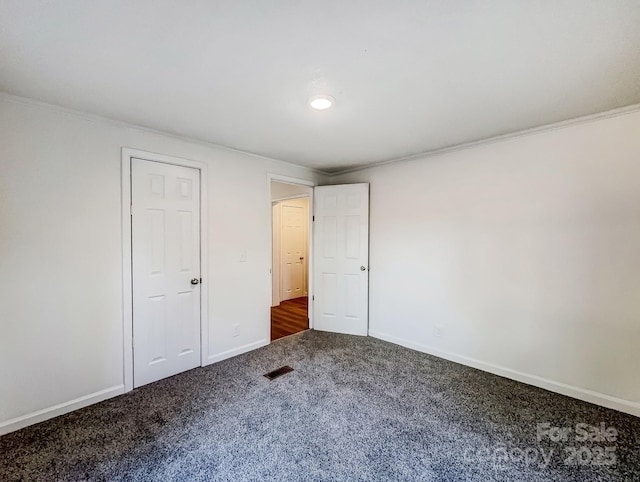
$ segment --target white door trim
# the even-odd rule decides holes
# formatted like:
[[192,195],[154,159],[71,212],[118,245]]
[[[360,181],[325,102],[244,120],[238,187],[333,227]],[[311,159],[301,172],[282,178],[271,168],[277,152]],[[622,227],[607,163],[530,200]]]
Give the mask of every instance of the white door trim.
[[208,350],[208,247],[207,236],[208,232],[207,197],[207,166],[204,162],[188,160],[180,158],[123,147],[121,159],[122,189],[122,261],[123,299],[123,372],[124,392],[133,390],[133,315],[132,272],[131,194],[131,159],[135,158],[197,169],[200,171],[200,250],[201,274],[202,278],[201,291],[201,366],[205,365],[209,355]]
[[[267,173],[267,193],[268,197],[267,201],[268,217],[270,224],[268,244],[271,254],[273,251],[273,235],[272,231],[273,225],[273,220],[271,182],[276,181],[300,185],[307,186],[312,188],[316,186],[316,182],[271,173]],[[308,236],[308,297],[313,298],[313,201],[313,188],[308,195],[309,199],[309,218],[308,223],[309,227]],[[309,328],[313,329],[313,305],[312,298],[308,303],[308,308]],[[269,317],[269,325],[267,328],[268,339],[270,340],[270,315]],[[273,259],[270,263],[271,270],[270,275],[271,280],[273,268]],[[296,198],[302,197],[306,197],[306,195],[297,195]],[[271,288],[273,291],[273,282],[271,282]],[[273,299],[273,292],[270,298]]]

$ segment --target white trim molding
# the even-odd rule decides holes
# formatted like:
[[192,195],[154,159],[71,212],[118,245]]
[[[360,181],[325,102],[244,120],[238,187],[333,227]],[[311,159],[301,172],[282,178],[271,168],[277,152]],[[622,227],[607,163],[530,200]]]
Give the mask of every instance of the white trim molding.
[[421,159],[485,144],[489,144],[515,138],[599,120],[629,114],[640,111],[640,103],[552,123],[468,142],[385,160],[353,166],[341,169],[324,170],[269,157],[261,154],[234,148],[200,139],[180,135],[170,132],[134,124],[112,118],[73,109],[54,104],[12,94],[5,92],[0,92],[0,99],[55,112],[93,122],[99,122],[115,126],[169,137],[196,144],[248,155],[252,157],[293,167],[302,169],[331,178],[337,176],[366,169],[393,163]]
[[114,118],[77,110],[59,105],[37,100],[32,98],[24,97],[0,91],[0,99],[41,109],[50,111],[96,123],[102,123],[118,127],[135,130],[141,132],[160,135],[176,139],[193,144],[205,146],[231,152],[243,154],[259,159],[301,169],[318,174],[330,176],[330,173],[322,170],[270,157],[257,153],[235,148],[201,139],[177,134],[172,132],[130,123]]
[[265,346],[270,344],[269,339],[263,339],[256,342],[251,343],[232,349],[217,354],[213,354],[209,356],[206,365],[211,364],[239,355],[243,354],[248,352]]
[[441,350],[437,348],[376,331],[370,329],[369,336],[402,346],[480,370],[544,389],[580,400],[640,417],[640,403],[619,398],[534,375],[524,373],[494,364]]
[[123,297],[123,383],[125,392],[133,390],[133,308],[132,285],[131,218],[131,159],[134,158],[199,169],[200,173],[200,231],[201,251],[200,255],[201,271],[201,367],[209,363],[208,344],[209,335],[208,306],[208,288],[209,284],[208,267],[208,233],[207,166],[205,162],[190,160],[123,147],[122,152],[122,265]]
[[301,179],[288,176],[281,175],[277,174],[269,173],[267,175],[269,186],[271,181],[274,181],[286,183],[306,186],[313,187],[317,184],[313,181],[310,181],[305,179]]
[[0,423],[0,436],[49,419],[92,405],[124,393],[124,385],[117,385],[62,403],[40,410],[18,417]]
[[389,159],[350,167],[343,169],[332,171],[328,173],[320,172],[327,175],[331,178],[345,174],[396,163],[411,161],[429,158],[440,155],[468,149],[479,146],[507,141],[513,139],[566,128],[582,124],[635,113],[640,111],[640,103],[615,109],[583,116],[549,124],[546,124],[531,128],[524,129],[504,134],[457,144],[396,158]]

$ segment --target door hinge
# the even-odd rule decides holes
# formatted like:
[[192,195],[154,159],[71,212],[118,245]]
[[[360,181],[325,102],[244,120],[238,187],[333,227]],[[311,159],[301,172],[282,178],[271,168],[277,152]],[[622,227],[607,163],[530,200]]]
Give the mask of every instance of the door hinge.
[[130,205],[130,215],[134,214],[133,213],[133,207],[134,206]]
[[312,301],[315,301],[315,295],[312,295]]
[[316,221],[315,220],[315,216],[313,214],[312,218],[312,222]]

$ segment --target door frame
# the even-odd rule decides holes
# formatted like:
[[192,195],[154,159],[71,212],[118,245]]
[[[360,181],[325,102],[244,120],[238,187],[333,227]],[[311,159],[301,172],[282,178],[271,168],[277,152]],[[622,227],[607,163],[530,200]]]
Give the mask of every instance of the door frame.
[[[273,205],[271,185],[272,181],[281,182],[305,186],[311,188],[308,195],[309,201],[308,218],[308,251],[307,255],[308,259],[308,281],[307,279],[308,298],[312,298],[308,303],[308,309],[309,329],[313,329],[313,232],[314,188],[317,184],[313,181],[270,173],[267,173],[267,193],[268,219],[270,220],[269,237],[268,245],[270,249],[269,253],[273,253]],[[273,298],[273,256],[270,256],[270,291],[269,306],[271,306],[271,301]],[[269,322],[267,334],[270,334],[271,325],[271,316],[269,316]],[[303,194],[294,198],[305,197]],[[271,341],[270,335],[267,338]]]
[[131,168],[132,158],[197,169],[200,170],[200,275],[202,279],[200,303],[200,343],[201,347],[200,366],[204,366],[208,357],[208,265],[208,248],[207,235],[208,231],[207,198],[207,163],[123,147],[121,157],[122,191],[121,189],[122,231],[123,330],[123,370],[124,392],[133,390],[134,367],[133,362],[133,305],[132,260],[131,177]]

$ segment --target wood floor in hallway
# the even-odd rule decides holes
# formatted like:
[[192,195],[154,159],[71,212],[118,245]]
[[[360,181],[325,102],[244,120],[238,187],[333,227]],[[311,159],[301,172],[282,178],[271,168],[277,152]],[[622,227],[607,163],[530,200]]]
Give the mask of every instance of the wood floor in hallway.
[[308,317],[308,297],[301,297],[281,302],[279,306],[271,307],[271,341],[305,330],[309,328]]

